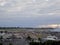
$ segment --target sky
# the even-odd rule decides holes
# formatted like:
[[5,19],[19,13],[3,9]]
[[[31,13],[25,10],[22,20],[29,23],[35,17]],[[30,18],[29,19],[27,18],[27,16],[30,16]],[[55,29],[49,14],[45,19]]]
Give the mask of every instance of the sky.
[[54,24],[60,24],[60,0],[0,0],[0,27],[16,27],[14,26],[21,27],[35,27],[41,25]]

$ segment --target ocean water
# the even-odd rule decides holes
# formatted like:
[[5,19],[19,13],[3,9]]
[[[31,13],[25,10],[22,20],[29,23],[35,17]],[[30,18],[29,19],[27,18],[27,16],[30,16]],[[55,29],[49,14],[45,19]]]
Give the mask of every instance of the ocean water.
[[60,28],[56,28],[56,29],[50,31],[56,32],[60,32]]

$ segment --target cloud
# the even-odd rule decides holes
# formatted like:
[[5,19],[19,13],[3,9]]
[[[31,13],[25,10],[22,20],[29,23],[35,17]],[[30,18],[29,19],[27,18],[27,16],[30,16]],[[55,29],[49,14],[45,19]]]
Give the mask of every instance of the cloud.
[[[33,1],[32,0],[30,1],[30,0],[25,0],[25,1],[24,0],[22,1],[22,0],[17,0],[17,1],[15,0],[15,1],[13,1],[12,0],[11,1],[9,0],[8,2],[7,0],[1,2],[4,4],[4,7],[7,7],[7,4],[9,6],[8,9],[6,8],[7,12],[9,10],[12,12],[14,10],[14,11],[21,10],[22,8],[25,9],[30,7],[30,8],[38,8],[39,7],[39,8],[42,8],[45,7],[49,3],[46,3],[45,1],[41,1],[42,2],[39,1],[34,3],[34,1]],[[9,4],[9,5],[8,4]]]
[[[58,12],[60,11],[56,11],[60,9],[60,5],[59,5],[60,4],[60,1],[59,0],[57,1],[57,0],[2,0],[0,1],[1,3],[0,3],[0,10],[3,10],[3,13],[7,15],[8,14],[8,15],[14,15],[17,14],[20,15],[22,17],[22,14],[24,17],[29,17],[30,16],[30,17],[38,17],[45,14],[45,15],[48,14],[49,15],[59,14]],[[21,15],[20,15],[21,14]]]
[[[21,16],[24,15],[26,17],[27,15],[28,17],[30,16],[31,17],[31,15],[35,17],[35,16],[38,16],[39,17],[39,15],[44,15],[44,14],[46,15],[46,14],[49,14],[49,13],[52,14],[52,13],[55,13],[54,11],[56,11],[58,8],[59,7],[59,4],[57,0],[54,1],[54,0],[52,1],[52,0],[48,0],[47,2],[43,0],[13,0],[13,1],[12,0],[9,0],[7,1],[7,0],[0,1],[4,4],[2,10],[5,11],[6,14],[11,14],[12,16],[15,13],[15,14],[19,14],[20,13],[20,14],[23,14]],[[37,1],[34,3],[34,1]],[[45,13],[47,13],[45,14]],[[60,1],[59,2],[60,2]],[[59,9],[60,9],[60,8]]]
[[[15,24],[18,23],[19,24],[21,22],[22,25],[24,24],[25,25],[28,23],[28,24],[31,24],[32,25],[34,24],[34,25],[39,25],[39,24],[47,24],[47,23],[60,23],[59,20],[60,19],[60,0],[0,0],[0,19],[1,21],[0,22],[14,23],[13,22],[16,22]],[[25,21],[25,23],[22,24],[22,22],[24,22]],[[5,19],[6,21],[4,21]],[[26,21],[28,21],[27,23]],[[56,19],[56,18],[58,18]],[[42,21],[40,22],[40,21]],[[18,22],[19,22],[19,23]]]

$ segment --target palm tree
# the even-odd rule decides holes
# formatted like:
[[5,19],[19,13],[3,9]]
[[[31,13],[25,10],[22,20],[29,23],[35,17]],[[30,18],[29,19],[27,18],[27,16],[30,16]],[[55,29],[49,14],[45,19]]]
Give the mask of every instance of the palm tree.
[[42,42],[42,39],[40,38],[37,39],[41,42]]
[[32,39],[29,35],[26,39],[30,41],[32,40],[30,39]]
[[1,42],[3,38],[3,37],[2,35],[0,38]]
[[9,43],[9,45],[14,45],[11,43]]
[[3,43],[0,43],[0,45],[3,45]]

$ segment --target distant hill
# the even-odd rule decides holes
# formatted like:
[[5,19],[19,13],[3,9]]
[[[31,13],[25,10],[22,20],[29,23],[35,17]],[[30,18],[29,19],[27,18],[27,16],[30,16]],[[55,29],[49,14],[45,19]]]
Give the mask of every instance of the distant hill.
[[48,27],[44,27],[38,28],[40,27],[35,28],[29,27],[0,27],[0,29],[55,29],[50,27],[46,28]]

